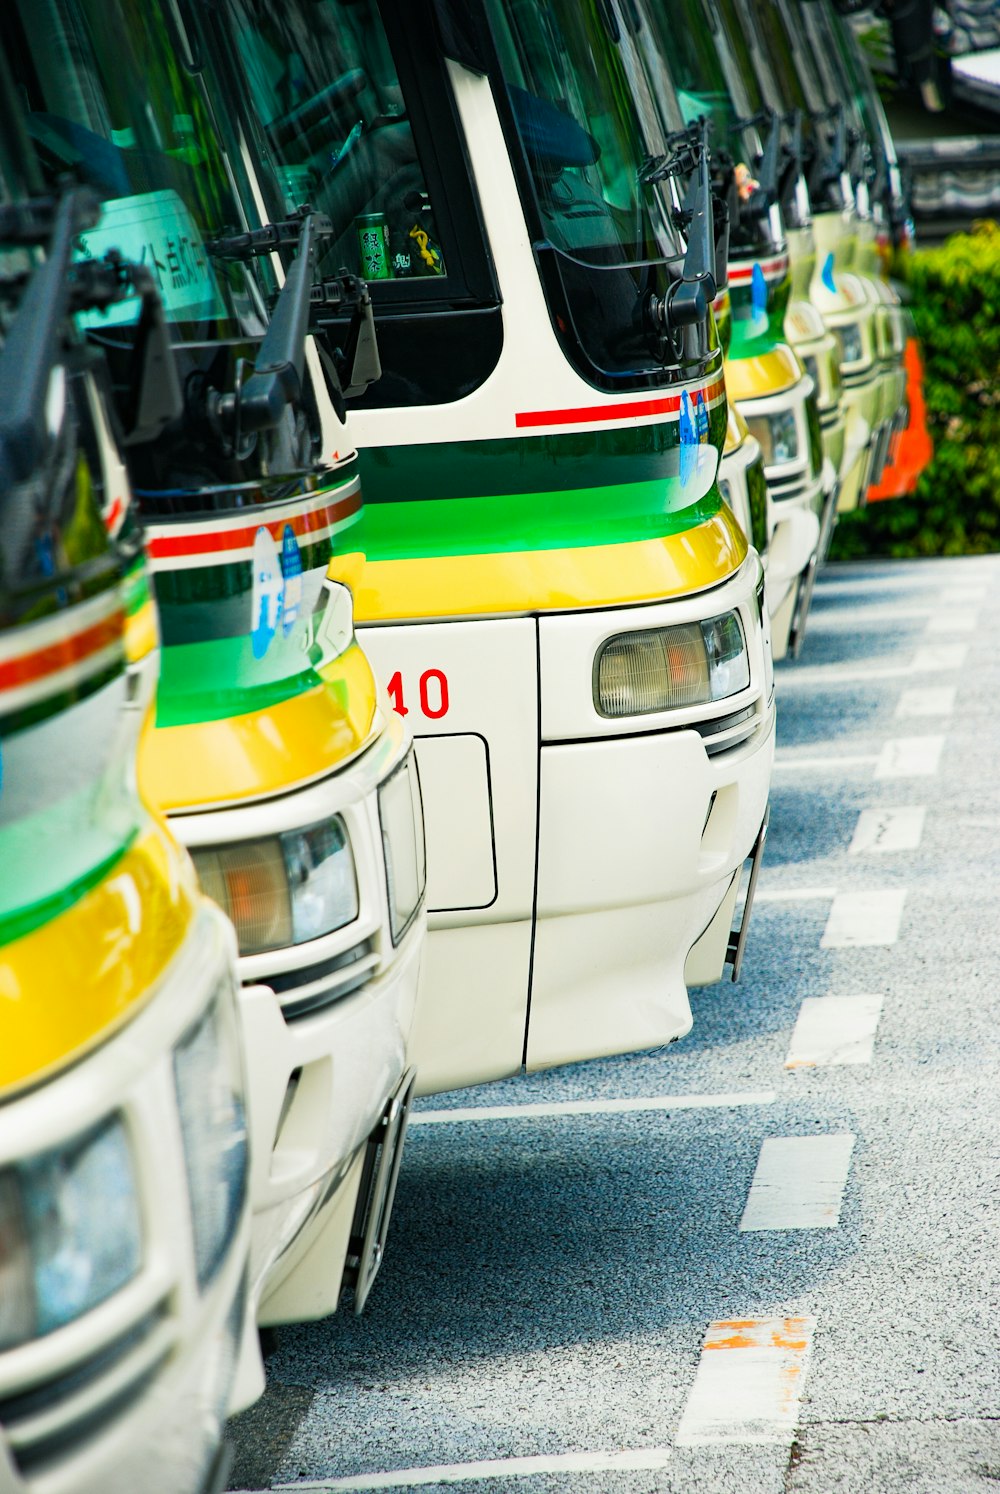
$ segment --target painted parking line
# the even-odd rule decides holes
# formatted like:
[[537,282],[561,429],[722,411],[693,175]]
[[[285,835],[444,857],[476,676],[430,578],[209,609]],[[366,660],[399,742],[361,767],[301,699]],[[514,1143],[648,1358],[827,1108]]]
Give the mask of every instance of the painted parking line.
[[445,1124],[474,1121],[500,1121],[583,1115],[597,1115],[720,1108],[727,1109],[773,1103],[776,1097],[775,1090],[705,1094],[687,1094],[621,1098],[590,1101],[586,1100],[431,1110],[416,1110],[410,1115],[409,1125]]
[[878,890],[874,891],[838,893],[833,902],[820,947],[825,949],[894,945],[898,938],[906,894],[905,890]]
[[855,1139],[851,1132],[831,1135],[773,1137],[764,1139],[739,1228],[741,1232],[795,1230],[837,1227]]
[[298,1494],[332,1494],[336,1491],[354,1491],[404,1489],[437,1484],[453,1484],[501,1478],[521,1477],[526,1478],[550,1474],[580,1473],[589,1475],[619,1471],[647,1471],[666,1468],[671,1456],[670,1448],[650,1448],[624,1451],[572,1453],[488,1460],[464,1463],[419,1467],[308,1482],[272,1485],[272,1489],[294,1491]]
[[908,806],[864,809],[860,814],[848,852],[852,855],[885,853],[917,849],[920,845],[926,816],[926,806]]
[[774,769],[828,773],[843,769],[850,769],[875,766],[879,760],[876,754],[854,755],[835,755],[811,757],[787,757],[776,753]]
[[925,735],[925,736],[890,739],[884,744],[876,765],[874,775],[876,780],[886,780],[930,776],[938,771],[945,739],[944,735]]
[[944,671],[958,673],[964,668],[969,650],[969,644],[928,644],[916,650],[911,667],[913,673]]
[[827,688],[863,685],[907,678],[915,675],[937,672],[956,673],[964,667],[969,644],[929,644],[917,649],[911,661],[901,664],[887,662],[883,665],[867,665],[860,667],[836,664],[816,665],[808,668],[796,669],[781,667],[779,674],[779,691],[783,692],[790,688]]
[[943,686],[906,689],[901,692],[895,713],[897,718],[906,718],[950,715],[954,713],[957,686]]
[[790,1445],[794,1438],[816,1319],[810,1316],[717,1321],[709,1326],[701,1352],[697,1374],[679,1426],[676,1440],[677,1446],[700,1446],[718,1444],[767,1444]]
[[939,605],[943,607],[962,607],[967,606],[971,603],[985,602],[987,595],[987,586],[982,584],[963,587],[945,588],[939,595]]
[[865,1064],[871,1062],[883,1001],[880,995],[823,996],[803,999],[791,1040],[784,1067],[791,1069],[851,1064]]
[[930,618],[924,631],[926,636],[931,637],[948,634],[974,631],[977,623],[977,616],[974,612],[955,610],[942,610],[934,613]]
[[814,887],[779,888],[760,888],[756,893],[754,906],[760,903],[794,902],[810,900],[832,899],[836,894],[836,887],[816,886]]

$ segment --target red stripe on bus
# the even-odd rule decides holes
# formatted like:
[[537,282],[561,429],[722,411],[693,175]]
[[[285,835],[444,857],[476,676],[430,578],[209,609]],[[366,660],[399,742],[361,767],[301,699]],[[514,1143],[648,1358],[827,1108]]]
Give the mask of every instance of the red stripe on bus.
[[[515,423],[518,428],[537,426],[578,424],[654,415],[676,413],[680,410],[681,397],[676,395],[658,399],[624,402],[611,405],[542,411],[518,412],[515,417]],[[724,392],[724,381],[718,380],[713,384],[695,392],[708,402]]]
[[359,510],[361,505],[360,492],[356,492],[335,504],[289,518],[267,521],[260,520],[251,525],[194,535],[173,536],[163,533],[151,537],[146,546],[151,559],[179,558],[194,555],[209,554],[251,548],[258,530],[263,527],[268,529],[274,539],[278,541],[286,525],[290,525],[296,537],[316,533]]
[[0,663],[0,690],[12,689],[32,683],[80,663],[121,639],[124,627],[124,612],[117,609],[114,613],[89,627],[56,643]]

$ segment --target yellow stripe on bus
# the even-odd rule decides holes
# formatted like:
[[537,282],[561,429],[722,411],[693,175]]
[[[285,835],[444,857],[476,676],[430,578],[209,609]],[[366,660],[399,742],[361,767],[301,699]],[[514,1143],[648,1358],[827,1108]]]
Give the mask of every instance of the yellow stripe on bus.
[[151,729],[144,733],[139,752],[139,778],[145,796],[165,812],[222,805],[286,791],[331,772],[362,749],[372,732],[377,706],[377,687],[367,657],[356,644],[320,672],[326,683],[263,709],[228,718]]
[[359,622],[413,621],[425,618],[574,610],[642,603],[705,590],[725,580],[739,567],[747,553],[747,542],[728,508],[689,531],[657,539],[590,547],[368,562],[354,583],[355,618]]
[[787,344],[780,344],[771,351],[754,356],[727,359],[725,365],[725,377],[728,400],[740,402],[777,395],[794,386],[802,376],[801,367],[795,354]]
[[189,861],[159,826],[149,828],[98,885],[57,918],[0,948],[0,1098],[9,1090],[25,1088],[53,1075],[108,1039],[148,999],[190,930],[198,894]]

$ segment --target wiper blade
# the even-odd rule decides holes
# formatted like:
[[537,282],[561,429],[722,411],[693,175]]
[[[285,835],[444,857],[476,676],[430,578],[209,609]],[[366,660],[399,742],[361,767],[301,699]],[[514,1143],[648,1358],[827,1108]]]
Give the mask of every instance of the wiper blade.
[[[290,267],[249,378],[239,377],[235,392],[212,395],[208,414],[238,451],[243,436],[278,427],[286,409],[297,404],[301,398],[312,291],[318,237],[332,234],[331,220],[323,215],[309,214],[297,222],[298,252]],[[269,225],[269,230],[286,225]]]
[[333,226],[329,216],[313,212],[309,206],[305,206],[286,220],[266,224],[259,228],[206,241],[205,249],[212,257],[224,260],[247,261],[283,248],[298,245],[301,241],[306,223],[311,221],[314,238],[332,236]]
[[48,393],[51,376],[59,358],[70,296],[69,273],[77,233],[95,222],[93,193],[71,190],[58,200],[38,199],[6,208],[0,230],[9,241],[34,245],[48,238],[47,257],[32,273],[0,356],[0,493],[28,480],[43,464],[52,439],[47,418]]

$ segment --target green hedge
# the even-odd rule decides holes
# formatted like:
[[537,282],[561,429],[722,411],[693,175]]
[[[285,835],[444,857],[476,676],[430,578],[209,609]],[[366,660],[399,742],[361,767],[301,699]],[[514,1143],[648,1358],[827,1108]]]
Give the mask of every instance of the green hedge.
[[1000,224],[989,222],[976,225],[973,233],[956,235],[939,247],[911,254],[903,267],[924,360],[928,426],[936,450],[912,497],[880,502],[841,519],[833,536],[832,559],[853,559],[875,556],[905,557],[980,553],[1000,550]]

